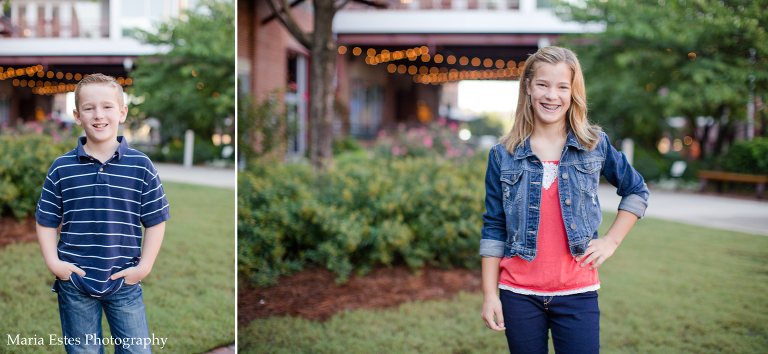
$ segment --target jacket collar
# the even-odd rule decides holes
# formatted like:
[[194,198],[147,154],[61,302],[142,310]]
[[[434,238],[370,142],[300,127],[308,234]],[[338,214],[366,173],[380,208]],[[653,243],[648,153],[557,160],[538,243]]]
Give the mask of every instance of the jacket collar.
[[[534,155],[530,147],[530,137],[528,137],[523,144],[518,145],[515,150],[514,159],[523,159]],[[570,128],[569,127],[565,145],[566,147],[570,146],[577,149],[585,151],[587,149],[585,147],[578,143],[578,141]]]

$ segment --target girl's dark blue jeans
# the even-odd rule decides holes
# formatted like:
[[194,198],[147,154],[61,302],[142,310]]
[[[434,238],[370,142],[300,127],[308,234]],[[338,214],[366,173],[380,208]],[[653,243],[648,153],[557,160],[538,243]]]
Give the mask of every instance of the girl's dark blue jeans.
[[548,353],[548,333],[551,328],[554,347],[556,353],[599,353],[599,321],[600,313],[597,300],[598,296],[596,291],[592,291],[578,294],[561,296],[548,296],[524,295],[501,289],[500,296],[510,353]]

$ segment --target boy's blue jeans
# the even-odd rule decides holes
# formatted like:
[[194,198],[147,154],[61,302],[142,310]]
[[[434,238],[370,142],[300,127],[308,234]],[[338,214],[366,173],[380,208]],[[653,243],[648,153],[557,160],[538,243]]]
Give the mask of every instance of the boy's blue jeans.
[[[60,315],[64,338],[72,338],[68,343],[64,343],[67,354],[104,353],[104,345],[115,345],[115,354],[128,353],[151,353],[151,346],[143,343],[143,338],[150,338],[143,300],[141,286],[137,284],[133,285],[125,285],[116,293],[103,298],[95,298],[85,294],[79,290],[69,281],[64,281],[57,279],[55,286],[57,290]],[[111,338],[104,339],[102,332],[102,308],[107,318],[111,333]]]
[[546,296],[524,295],[501,289],[500,296],[508,344],[511,353],[548,353],[548,331],[551,329],[555,353],[599,353],[599,321],[600,313],[597,300],[597,291],[592,291],[578,294],[562,296]]

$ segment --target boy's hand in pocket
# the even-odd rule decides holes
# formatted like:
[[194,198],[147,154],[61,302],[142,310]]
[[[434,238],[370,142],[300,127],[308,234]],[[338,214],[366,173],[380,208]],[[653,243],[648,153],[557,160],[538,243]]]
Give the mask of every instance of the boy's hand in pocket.
[[69,280],[72,273],[78,273],[81,277],[86,275],[85,271],[73,264],[59,260],[58,260],[49,266],[49,270],[56,275],[58,279],[66,281]]
[[114,274],[109,278],[112,280],[116,280],[120,278],[124,278],[125,284],[129,285],[133,285],[137,283],[145,277],[148,273],[138,266],[127,268]]

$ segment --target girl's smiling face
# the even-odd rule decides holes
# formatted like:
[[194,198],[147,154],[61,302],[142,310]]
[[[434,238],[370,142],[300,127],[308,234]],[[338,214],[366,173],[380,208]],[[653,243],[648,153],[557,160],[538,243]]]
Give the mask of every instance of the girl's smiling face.
[[565,120],[565,116],[571,104],[572,97],[572,88],[571,84],[572,76],[572,72],[569,66],[565,62],[561,62],[557,64],[542,63],[536,68],[533,76],[526,86],[527,91],[531,98],[531,103],[534,114],[534,125],[545,124],[563,124]]

